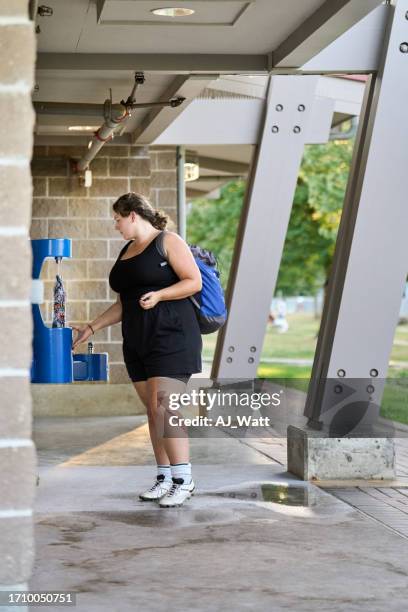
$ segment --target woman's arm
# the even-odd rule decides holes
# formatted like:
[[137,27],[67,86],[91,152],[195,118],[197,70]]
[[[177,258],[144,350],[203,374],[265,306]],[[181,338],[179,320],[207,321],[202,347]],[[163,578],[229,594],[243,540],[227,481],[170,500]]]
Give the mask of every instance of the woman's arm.
[[122,320],[122,306],[119,294],[116,302],[112,305],[105,311],[90,323],[94,331],[100,330],[106,327],[116,324]]
[[165,234],[164,244],[163,245],[166,252],[169,263],[180,280],[172,285],[163,289],[157,291],[149,292],[142,296],[139,302],[142,308],[146,309],[153,308],[159,301],[170,300],[177,300],[189,297],[201,290],[202,284],[201,273],[187,244],[177,234],[169,232]]
[[111,306],[102,314],[89,324],[79,327],[72,326],[72,329],[77,332],[77,336],[73,342],[72,348],[75,350],[76,346],[84,342],[93,334],[92,328],[94,332],[119,322],[122,320],[122,306],[119,294],[116,303]]

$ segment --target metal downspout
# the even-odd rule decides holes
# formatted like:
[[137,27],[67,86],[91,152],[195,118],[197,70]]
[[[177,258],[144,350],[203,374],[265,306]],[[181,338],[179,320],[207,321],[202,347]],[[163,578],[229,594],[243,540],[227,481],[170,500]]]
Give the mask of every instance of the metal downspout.
[[186,200],[185,177],[185,147],[179,145],[177,148],[177,209],[178,231],[179,234],[185,241],[186,237]]

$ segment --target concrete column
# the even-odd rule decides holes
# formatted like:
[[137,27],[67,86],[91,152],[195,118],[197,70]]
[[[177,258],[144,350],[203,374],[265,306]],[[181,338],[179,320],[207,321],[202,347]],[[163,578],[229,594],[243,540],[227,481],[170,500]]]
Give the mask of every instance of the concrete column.
[[28,0],[0,0],[0,47],[4,60],[0,65],[0,114],[7,119],[0,124],[0,323],[2,348],[0,357],[0,590],[26,589],[33,561],[32,507],[35,488],[35,452],[31,437],[31,401],[29,381],[29,369],[31,362],[32,323],[29,299],[31,280],[31,250],[28,238],[31,214],[32,189],[30,167],[34,115],[31,103],[35,56],[35,36],[33,26],[28,17]]

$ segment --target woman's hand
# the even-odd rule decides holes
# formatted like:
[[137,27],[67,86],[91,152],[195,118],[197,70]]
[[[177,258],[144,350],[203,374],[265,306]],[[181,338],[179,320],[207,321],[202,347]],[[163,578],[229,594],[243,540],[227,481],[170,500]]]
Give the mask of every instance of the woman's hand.
[[140,298],[139,303],[141,307],[145,310],[146,310],[150,309],[157,305],[161,300],[161,298],[160,291],[152,291],[145,294]]
[[75,330],[78,334],[72,345],[72,349],[75,349],[77,345],[78,345],[84,342],[92,335],[92,331],[88,325],[80,327],[71,326],[73,330]]

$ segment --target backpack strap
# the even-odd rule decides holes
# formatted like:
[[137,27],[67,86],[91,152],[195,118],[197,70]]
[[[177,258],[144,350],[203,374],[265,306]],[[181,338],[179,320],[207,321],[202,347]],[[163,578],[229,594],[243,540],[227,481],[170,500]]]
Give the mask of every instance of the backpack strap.
[[164,230],[156,237],[155,244],[158,252],[161,256],[162,257],[167,260],[167,254],[165,250],[164,243],[164,236],[166,232],[166,230]]
[[[164,238],[166,231],[167,230],[163,230],[156,238],[155,242],[157,250],[161,257],[163,257],[167,262],[168,260],[167,254],[164,247]],[[190,296],[189,298],[194,305],[199,311],[200,309],[200,305],[196,298],[194,296]]]

